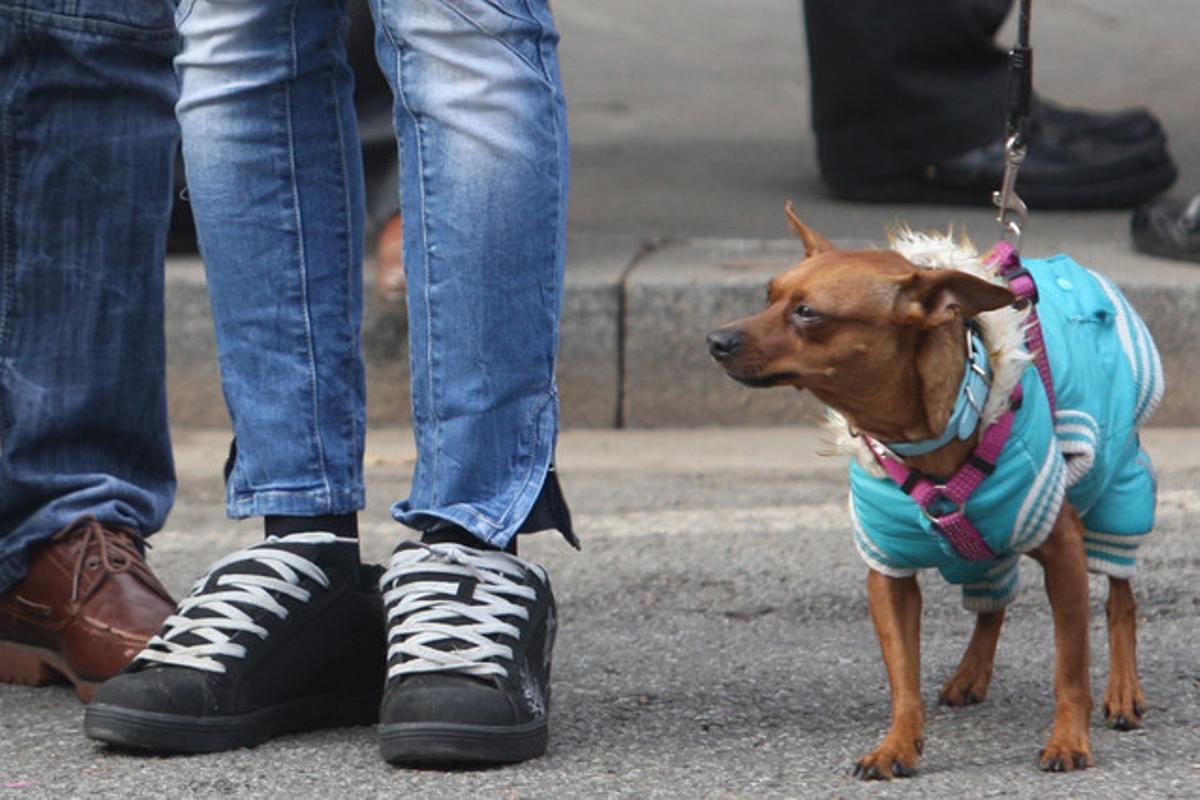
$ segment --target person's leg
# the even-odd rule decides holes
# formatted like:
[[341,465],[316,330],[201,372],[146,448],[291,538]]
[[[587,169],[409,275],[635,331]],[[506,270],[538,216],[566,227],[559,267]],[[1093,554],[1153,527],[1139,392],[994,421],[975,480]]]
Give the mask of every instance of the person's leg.
[[554,371],[563,278],[568,164],[565,111],[556,58],[557,35],[545,0],[472,0],[451,4],[429,0],[375,0],[380,63],[393,85],[400,156],[417,461],[411,495],[392,509],[397,521],[423,532],[424,545],[405,544],[397,550],[383,584],[389,620],[389,680],[381,716],[381,748],[388,761],[517,761],[545,751],[549,666],[555,626],[553,598],[543,570],[495,548],[511,548],[517,531],[555,526],[570,536],[570,523],[551,467],[559,416]]
[[124,673],[101,687],[85,716],[85,733],[102,741],[165,751],[211,751],[250,745],[284,732],[346,724],[366,724],[377,719],[385,659],[378,570],[360,566],[352,516],[363,504],[364,383],[360,339],[363,214],[361,160],[352,102],[353,81],[340,38],[346,7],[340,0],[198,0],[180,5],[179,25],[185,45],[176,63],[182,81],[178,115],[182,126],[189,190],[210,285],[225,392],[237,439],[226,494],[231,516],[265,516],[268,540],[217,561],[168,623]]
[[832,179],[894,173],[967,150],[997,137],[1002,129],[1007,88],[1006,58],[992,38],[1007,14],[1012,0],[919,0],[902,3],[873,0],[830,1],[803,0],[810,71],[812,116],[822,173]]
[[170,2],[145,1],[134,4],[111,3],[127,25],[0,6],[5,69],[0,72],[0,134],[3,138],[0,189],[0,459],[0,592],[23,575],[26,550],[84,514],[149,535],[160,528],[173,500],[175,484],[166,412],[163,288],[164,238],[170,203],[171,155],[179,133],[171,112],[176,88],[169,64],[177,42],[171,25]]
[[[990,204],[992,190],[998,188],[1004,165],[1003,140],[1009,81],[1006,55],[993,39],[1011,6],[1011,0],[918,0],[906,3],[854,0],[834,3],[803,0],[810,68],[812,119],[821,174],[836,196],[862,201]],[[1017,188],[1032,208],[1126,207],[1137,203],[1167,188],[1176,176],[1159,122],[1142,108],[1106,113],[1067,109],[1034,96],[1029,147]]]
[[399,522],[422,531],[443,522],[460,526],[491,545],[504,547],[529,515],[550,469],[558,426],[558,400],[554,374],[564,264],[568,159],[565,110],[555,55],[557,36],[545,2],[474,0],[451,7],[433,0],[380,0],[380,61],[396,92],[396,128],[400,138],[402,203],[408,284],[413,410],[418,456],[411,495],[392,509]]
[[[157,628],[172,606],[164,590],[142,562],[140,539],[160,529],[173,502],[175,481],[167,421],[163,308],[163,264],[177,126],[172,113],[177,85],[169,63],[177,48],[170,0],[139,0],[135,2],[94,2],[71,12],[60,3],[0,3],[0,649],[0,679],[43,683],[53,670],[70,676],[84,694],[87,685],[118,670]],[[104,569],[82,578],[80,567],[93,556]],[[20,650],[35,637],[38,647]]]
[[199,0],[181,7],[180,28],[185,45],[176,63],[182,85],[178,113],[183,132],[188,188],[211,294],[224,392],[237,441],[227,487],[228,514],[240,518],[263,515],[318,516],[352,514],[363,506],[362,459],[365,429],[365,381],[361,350],[363,195],[361,157],[352,99],[353,82],[340,37],[346,3],[335,0]]

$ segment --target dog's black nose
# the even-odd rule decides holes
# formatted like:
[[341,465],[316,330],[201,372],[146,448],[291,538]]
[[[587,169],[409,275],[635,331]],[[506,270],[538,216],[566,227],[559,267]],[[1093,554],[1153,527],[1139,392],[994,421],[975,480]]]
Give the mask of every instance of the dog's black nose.
[[722,328],[708,334],[707,339],[710,353],[715,360],[723,362],[734,356],[741,347],[742,340],[740,331]]

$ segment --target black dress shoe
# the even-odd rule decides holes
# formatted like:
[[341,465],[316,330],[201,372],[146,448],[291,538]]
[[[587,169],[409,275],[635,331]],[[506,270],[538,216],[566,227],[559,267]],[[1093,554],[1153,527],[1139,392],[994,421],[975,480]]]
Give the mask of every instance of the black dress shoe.
[[1069,108],[1035,94],[1031,106],[1031,117],[1035,124],[1044,122],[1061,129],[1065,129],[1082,136],[1095,136],[1119,143],[1148,145],[1156,143],[1165,145],[1166,137],[1161,124],[1147,109],[1139,107],[1108,112]]
[[1200,261],[1200,193],[1187,200],[1172,198],[1159,198],[1141,206],[1135,211],[1131,223],[1131,232],[1135,247],[1141,252],[1178,260]]
[[[1032,209],[1088,209],[1133,207],[1165,191],[1177,178],[1177,170],[1167,151],[1161,128],[1152,116],[1136,110],[1104,114],[1064,109],[1042,101],[1033,117],[1027,154],[1019,172],[1017,192]],[[906,173],[866,178],[828,180],[831,191],[842,199],[864,202],[933,203],[991,206],[992,192],[1000,187],[1004,169],[1004,142],[999,135],[994,141]]]

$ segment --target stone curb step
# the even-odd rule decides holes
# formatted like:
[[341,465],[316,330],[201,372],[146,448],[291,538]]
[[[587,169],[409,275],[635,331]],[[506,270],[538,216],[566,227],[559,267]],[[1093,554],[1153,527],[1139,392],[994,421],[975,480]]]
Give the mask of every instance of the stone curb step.
[[[765,282],[800,256],[796,240],[697,239],[646,243],[630,237],[578,237],[571,240],[563,312],[558,373],[564,427],[630,428],[765,425],[812,423],[820,420],[822,409],[810,396],[786,390],[751,391],[728,380],[707,356],[704,336],[714,327],[749,313],[761,304]],[[1157,425],[1188,426],[1200,424],[1200,394],[1193,391],[1200,368],[1200,270],[1138,255],[1101,242],[1063,247],[1078,261],[1112,276],[1144,316],[1158,343],[1168,382],[1166,399],[1153,421]],[[173,425],[185,427],[226,426],[228,421],[221,393],[203,266],[195,259],[172,259],[167,270],[168,381]],[[406,314],[403,305],[378,302],[368,285],[365,297],[364,335],[370,424],[409,424],[409,406]]]

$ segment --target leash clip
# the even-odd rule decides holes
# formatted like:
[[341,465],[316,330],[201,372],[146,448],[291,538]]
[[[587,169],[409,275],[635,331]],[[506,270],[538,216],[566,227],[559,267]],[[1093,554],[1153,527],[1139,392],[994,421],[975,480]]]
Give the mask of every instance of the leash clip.
[[992,201],[999,211],[996,220],[1001,228],[1001,241],[1009,241],[1009,236],[1014,249],[1019,250],[1022,229],[1029,219],[1027,204],[1016,194],[1015,185],[1019,169],[1026,155],[1027,145],[1014,134],[1005,141],[1005,167],[1001,189],[993,192]]

